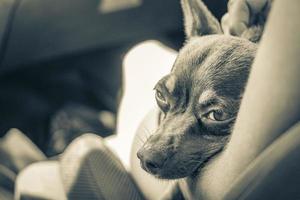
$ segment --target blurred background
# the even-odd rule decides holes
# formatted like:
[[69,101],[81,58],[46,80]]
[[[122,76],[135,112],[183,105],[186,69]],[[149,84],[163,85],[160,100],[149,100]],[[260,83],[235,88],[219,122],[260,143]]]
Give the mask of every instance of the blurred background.
[[[180,7],[180,1],[168,0],[161,1],[156,0],[34,0],[0,0],[0,136],[4,136],[10,128],[17,128],[29,138],[49,157],[60,153],[76,137],[86,132],[92,132],[104,137],[115,133],[116,123],[116,115],[122,92],[122,65],[124,56],[133,46],[146,40],[156,40],[177,51],[184,42],[182,13]],[[220,19],[226,11],[227,0],[205,0],[206,4],[216,17]]]
[[[0,199],[18,199],[18,191],[26,191],[35,188],[42,188],[45,181],[40,175],[44,174],[51,179],[50,185],[57,185],[47,163],[45,173],[38,170],[32,172],[41,180],[33,180],[31,174],[24,182],[16,180],[29,164],[44,160],[56,161],[68,145],[76,138],[87,132],[96,134],[104,138],[111,137],[106,141],[114,152],[117,152],[125,167],[128,166],[131,142],[138,124],[154,103],[154,99],[149,92],[153,87],[155,80],[162,77],[162,72],[167,73],[175,59],[176,53],[184,43],[183,22],[180,0],[26,0],[0,0]],[[138,99],[124,98],[122,105],[128,109],[133,107],[138,113],[121,113],[120,104],[124,91],[125,75],[127,84],[135,85],[134,91],[128,91],[125,95],[133,97],[146,94],[148,102],[142,102]],[[219,20],[227,10],[227,0],[204,0],[204,2]],[[143,78],[146,74],[153,78],[153,83],[143,83]],[[52,199],[58,193],[46,187]],[[117,128],[123,130],[116,140]],[[122,123],[118,122],[117,115],[123,118]]]

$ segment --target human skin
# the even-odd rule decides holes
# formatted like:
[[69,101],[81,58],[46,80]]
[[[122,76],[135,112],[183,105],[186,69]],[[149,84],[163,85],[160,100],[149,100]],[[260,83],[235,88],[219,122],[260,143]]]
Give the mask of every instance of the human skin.
[[300,116],[300,91],[299,89],[300,81],[299,77],[300,73],[300,39],[299,35],[300,27],[299,14],[300,1],[294,0],[286,1],[282,0],[278,0],[274,2],[257,55],[253,65],[238,116],[232,135],[231,139],[226,149],[214,160],[208,165],[207,169],[198,180],[197,187],[198,188],[197,195],[205,199],[221,199],[236,179],[261,152],[285,131],[299,120]]

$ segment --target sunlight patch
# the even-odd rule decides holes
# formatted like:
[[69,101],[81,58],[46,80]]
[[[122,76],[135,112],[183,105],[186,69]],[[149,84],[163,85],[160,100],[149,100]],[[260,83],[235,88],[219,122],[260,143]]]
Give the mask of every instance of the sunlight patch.
[[132,8],[140,6],[142,4],[142,0],[101,0],[100,4],[99,5],[98,10],[102,13],[109,13],[118,11]]

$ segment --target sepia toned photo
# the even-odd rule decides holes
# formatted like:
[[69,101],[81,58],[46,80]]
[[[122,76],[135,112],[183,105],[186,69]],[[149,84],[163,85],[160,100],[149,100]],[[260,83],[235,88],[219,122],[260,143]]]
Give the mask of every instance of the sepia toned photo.
[[0,200],[300,200],[300,0],[293,0],[0,0]]

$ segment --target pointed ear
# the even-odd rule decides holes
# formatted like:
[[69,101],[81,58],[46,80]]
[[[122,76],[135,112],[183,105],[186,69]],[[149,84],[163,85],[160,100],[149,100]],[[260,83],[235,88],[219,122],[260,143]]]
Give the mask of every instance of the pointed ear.
[[199,36],[211,34],[221,34],[223,33],[219,22],[218,21],[212,14],[201,0],[181,0],[181,4],[183,12],[184,17],[185,31],[186,36],[188,39],[195,36]]

